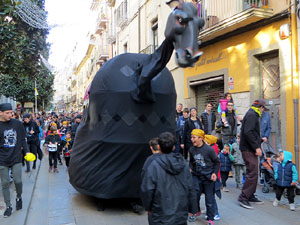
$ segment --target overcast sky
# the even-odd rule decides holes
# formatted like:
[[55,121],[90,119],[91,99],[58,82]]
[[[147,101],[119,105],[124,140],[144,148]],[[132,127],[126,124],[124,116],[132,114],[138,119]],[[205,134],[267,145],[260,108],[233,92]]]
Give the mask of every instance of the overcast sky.
[[45,6],[48,13],[48,22],[49,26],[56,25],[56,27],[52,28],[48,37],[48,42],[51,43],[50,56],[49,63],[57,69],[61,69],[64,65],[64,60],[67,55],[71,52],[75,45],[76,41],[78,42],[83,41],[87,34],[89,30],[94,28],[93,22],[95,21],[93,13],[90,10],[92,0],[46,0]]

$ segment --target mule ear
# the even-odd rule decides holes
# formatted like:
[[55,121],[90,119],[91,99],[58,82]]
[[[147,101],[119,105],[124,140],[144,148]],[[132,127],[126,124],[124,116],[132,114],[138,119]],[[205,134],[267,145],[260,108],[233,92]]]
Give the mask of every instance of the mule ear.
[[181,8],[181,5],[185,2],[182,0],[170,0],[165,2],[167,3],[165,4],[170,5],[168,6],[172,9],[178,8]]

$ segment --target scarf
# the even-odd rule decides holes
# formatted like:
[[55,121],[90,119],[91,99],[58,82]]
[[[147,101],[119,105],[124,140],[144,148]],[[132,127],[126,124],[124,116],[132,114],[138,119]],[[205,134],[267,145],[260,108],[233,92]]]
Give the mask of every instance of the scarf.
[[259,116],[260,117],[261,117],[261,113],[258,107],[256,107],[252,106],[251,109],[253,109]]
[[71,140],[71,138],[67,139],[65,139],[67,142],[65,146],[66,149],[68,149],[68,146],[71,144],[69,143]]

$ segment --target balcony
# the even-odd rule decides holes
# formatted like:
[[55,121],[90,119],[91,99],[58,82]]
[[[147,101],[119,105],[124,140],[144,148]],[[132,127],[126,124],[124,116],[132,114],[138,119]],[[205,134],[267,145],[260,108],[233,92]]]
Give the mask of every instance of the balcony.
[[108,24],[108,20],[105,15],[105,14],[102,13],[102,14],[98,16],[96,24],[97,24],[96,28],[96,32],[94,33],[101,35],[104,30],[105,30],[106,26],[107,22]]
[[269,8],[269,0],[202,0],[198,5],[198,10],[199,16],[205,20],[205,25],[203,29],[199,34],[199,38],[204,42],[215,38],[222,35],[263,19],[273,16],[273,10]]
[[150,45],[148,46],[139,52],[142,54],[151,54],[156,50],[158,46],[156,45]]
[[119,27],[124,27],[122,26],[126,25],[127,21],[127,0],[125,0],[125,2],[124,0],[116,10],[116,14],[117,24]]

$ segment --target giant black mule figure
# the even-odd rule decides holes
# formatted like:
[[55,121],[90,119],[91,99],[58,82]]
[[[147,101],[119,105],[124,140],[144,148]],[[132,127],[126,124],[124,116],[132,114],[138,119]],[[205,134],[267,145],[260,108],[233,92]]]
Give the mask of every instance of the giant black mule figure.
[[165,131],[175,132],[175,121],[176,93],[172,76],[165,66],[169,60],[175,47],[176,53],[176,60],[179,66],[183,67],[192,66],[200,57],[197,39],[200,28],[204,25],[204,21],[197,17],[197,10],[192,3],[184,3],[180,1],[167,1],[177,5],[168,18],[165,34],[166,38],[159,48],[151,55],[126,53],[115,57],[104,64],[97,73],[91,85],[89,101],[89,105],[84,114],[83,119],[76,135],[69,167],[70,183],[81,193],[103,199],[124,198],[139,198],[140,176],[142,167],[145,160],[150,154],[148,143],[150,139]]

